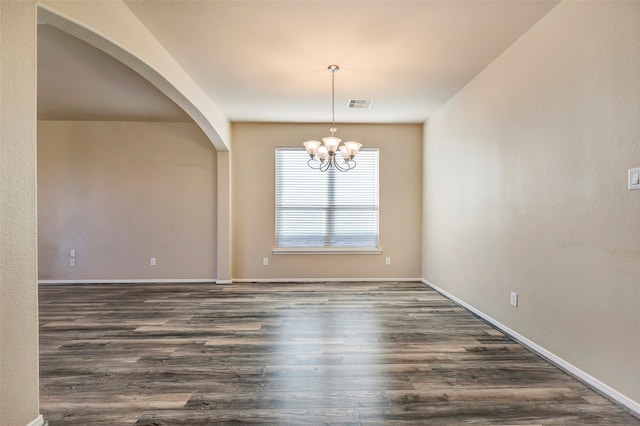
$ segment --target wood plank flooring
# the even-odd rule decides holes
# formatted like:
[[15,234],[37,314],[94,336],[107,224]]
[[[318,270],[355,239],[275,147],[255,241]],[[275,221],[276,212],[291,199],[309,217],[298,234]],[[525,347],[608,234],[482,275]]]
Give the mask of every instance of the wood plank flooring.
[[506,424],[515,425],[558,424],[599,424],[640,425],[636,418],[421,283],[386,283],[256,284],[209,285],[205,284],[133,284],[49,286],[40,287],[40,337],[41,411],[50,425],[115,425],[306,424]]

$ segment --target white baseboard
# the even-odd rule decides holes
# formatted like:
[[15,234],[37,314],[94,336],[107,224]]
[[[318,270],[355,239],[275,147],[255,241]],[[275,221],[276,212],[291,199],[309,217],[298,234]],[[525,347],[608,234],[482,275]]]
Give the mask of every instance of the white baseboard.
[[38,280],[38,284],[49,285],[83,284],[106,284],[129,283],[203,283],[217,283],[217,279],[87,279],[83,280]]
[[266,279],[260,278],[254,279],[233,279],[233,283],[314,283],[357,282],[420,282],[421,278],[270,278]]
[[37,418],[28,423],[26,426],[42,426],[45,424],[44,419],[42,414],[40,414]]
[[205,279],[96,279],[74,280],[38,280],[38,284],[45,285],[63,285],[86,284],[116,284],[120,283],[127,284],[143,283],[150,284],[159,283],[157,284],[168,283],[199,283],[220,284],[243,283],[267,283],[271,282],[276,283],[308,283],[331,282],[420,282],[421,278],[282,278],[264,279],[260,278],[258,279],[239,279],[227,280]]
[[431,287],[439,293],[455,302],[496,327],[526,347],[586,384],[590,386],[626,408],[637,416],[640,416],[640,403],[631,399],[570,363],[530,340],[489,316],[435,285],[425,279],[421,279],[421,282]]

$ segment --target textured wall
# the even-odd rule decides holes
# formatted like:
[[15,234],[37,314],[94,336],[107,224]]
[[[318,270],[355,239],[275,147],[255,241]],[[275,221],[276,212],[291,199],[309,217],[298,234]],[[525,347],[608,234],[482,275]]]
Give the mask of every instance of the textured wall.
[[[215,149],[194,123],[74,122],[38,122],[38,152],[39,278],[47,280],[120,279],[215,279],[217,264],[216,242],[217,214],[217,163]],[[76,267],[70,267],[70,249],[75,249]],[[157,258],[157,266],[150,266],[150,257]]]
[[0,424],[8,426],[22,426],[38,419],[38,332],[37,309],[36,212],[36,6],[34,1],[9,2],[0,1],[0,8]]
[[[562,2],[428,120],[425,133],[423,277],[634,400],[640,402],[640,308],[640,191],[627,191],[627,169],[640,166],[640,2]],[[509,292],[519,292],[520,307],[510,307]]]
[[[268,124],[234,123],[232,127],[233,243],[233,275],[234,279],[301,278],[414,278],[420,277],[421,211],[421,157],[422,125],[339,125],[339,137],[361,141],[366,147],[377,147],[380,151],[380,220],[379,227],[382,255],[298,255],[272,254],[275,244],[275,148],[279,146],[301,146],[302,141],[328,135],[328,124]],[[270,257],[270,266],[262,266],[263,257]],[[387,266],[384,259],[388,256],[392,258],[392,264]]]

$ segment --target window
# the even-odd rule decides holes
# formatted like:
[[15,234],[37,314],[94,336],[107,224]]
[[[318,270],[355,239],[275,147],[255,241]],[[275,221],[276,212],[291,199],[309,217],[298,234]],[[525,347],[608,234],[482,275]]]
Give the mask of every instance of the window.
[[341,172],[332,168],[326,172],[311,169],[307,165],[308,155],[303,148],[276,148],[276,249],[298,249],[302,251],[314,250],[378,251],[378,220],[379,214],[378,149],[362,149],[356,157],[357,167],[347,172]]

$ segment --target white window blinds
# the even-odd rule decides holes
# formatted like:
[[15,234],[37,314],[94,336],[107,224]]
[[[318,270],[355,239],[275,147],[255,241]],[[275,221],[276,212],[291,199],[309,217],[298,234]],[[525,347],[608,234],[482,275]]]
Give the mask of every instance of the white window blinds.
[[332,168],[326,172],[310,169],[307,164],[308,155],[303,148],[276,148],[276,248],[378,248],[379,189],[378,170],[378,149],[362,149],[356,157],[357,167],[347,172],[341,172]]

